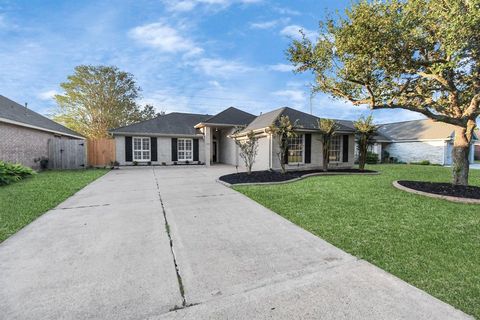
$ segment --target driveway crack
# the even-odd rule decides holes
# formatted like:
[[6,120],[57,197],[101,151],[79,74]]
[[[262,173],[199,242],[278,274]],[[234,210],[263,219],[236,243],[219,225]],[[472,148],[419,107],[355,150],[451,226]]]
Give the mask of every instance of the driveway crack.
[[174,249],[173,241],[171,235],[171,231],[163,201],[161,194],[157,177],[154,169],[152,168],[158,192],[158,194],[163,214],[167,235],[169,239],[170,247],[177,278],[179,289],[181,295],[182,301],[182,306],[174,306],[171,311],[182,309],[189,306],[187,303],[185,295],[185,290],[177,261]]

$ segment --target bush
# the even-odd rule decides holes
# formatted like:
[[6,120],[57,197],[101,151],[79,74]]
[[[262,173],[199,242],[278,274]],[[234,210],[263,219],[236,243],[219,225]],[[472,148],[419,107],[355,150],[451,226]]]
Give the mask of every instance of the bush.
[[419,165],[431,165],[430,161],[428,160],[421,160],[423,161],[415,162],[410,163],[410,164]]
[[377,164],[379,159],[378,158],[378,154],[373,152],[369,152],[371,151],[367,152],[366,161],[367,164]]
[[24,166],[20,164],[16,164],[8,163],[0,160],[0,185],[7,185],[14,182],[18,181],[28,176],[34,175],[36,173],[30,168]]

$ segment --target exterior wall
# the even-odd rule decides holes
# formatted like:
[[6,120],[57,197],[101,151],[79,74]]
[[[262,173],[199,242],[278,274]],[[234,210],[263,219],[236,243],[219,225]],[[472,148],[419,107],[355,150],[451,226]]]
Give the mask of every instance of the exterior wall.
[[446,146],[445,141],[419,141],[415,142],[396,142],[388,144],[384,149],[390,153],[390,157],[394,157],[403,162],[419,162],[423,160],[427,160],[434,164],[445,164],[448,154],[448,148]]
[[[312,133],[311,148],[311,163],[291,164],[286,165],[287,170],[301,170],[318,169],[322,167],[323,161],[322,138],[321,134]],[[354,166],[355,148],[355,138],[352,133],[349,137],[349,150],[348,162],[329,162],[329,168],[349,168]],[[279,149],[276,139],[273,139],[272,144],[272,169],[277,170],[281,169],[280,161],[278,157],[277,153]],[[340,147],[343,148],[343,145]]]
[[474,160],[479,161],[480,161],[480,143],[474,145]]
[[[171,159],[171,141],[172,137],[157,137],[157,161],[152,161],[152,165],[160,165],[163,163],[170,165],[174,163]],[[125,136],[120,136],[115,136],[116,146],[116,161],[121,165],[131,165],[134,163],[125,161]],[[199,137],[199,159],[203,164],[205,161],[205,153],[204,140]],[[181,136],[177,138],[182,138]]]
[[[265,170],[269,170],[270,168],[271,155],[270,148],[270,136],[262,136],[264,137],[259,137],[258,142],[258,152],[253,165],[252,170],[256,171]],[[240,160],[241,166],[244,167],[243,162],[240,158]]]
[[0,125],[0,160],[10,162],[19,163],[37,170],[40,166],[38,162],[35,163],[34,159],[42,157],[48,157],[48,139],[66,139],[70,140],[75,138],[66,137],[43,131],[1,122]]
[[229,129],[225,129],[221,130],[219,137],[219,160],[221,163],[233,165],[239,165],[243,164],[243,162],[239,155],[239,149],[234,140],[227,136],[231,134],[235,131],[234,127]]

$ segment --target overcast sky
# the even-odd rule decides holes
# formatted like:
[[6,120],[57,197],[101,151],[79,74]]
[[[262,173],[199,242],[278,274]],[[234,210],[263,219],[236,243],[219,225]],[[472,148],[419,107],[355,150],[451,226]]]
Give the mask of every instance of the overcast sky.
[[[301,28],[311,37],[315,37],[318,22],[326,13],[344,9],[350,1],[332,0],[328,1],[218,0],[153,1],[141,0],[119,1],[41,1],[35,0],[13,1],[0,0],[0,94],[20,103],[28,102],[31,109],[46,115],[56,106],[51,96],[62,91],[59,85],[79,64],[114,65],[133,74],[142,91],[141,103],[153,104],[158,110],[214,114],[229,106],[236,106],[246,111],[256,114],[284,106],[289,106],[310,113],[309,83],[313,81],[312,74],[294,75],[284,53],[292,38],[298,37]],[[353,120],[370,111],[319,94],[312,99],[313,113],[319,116]],[[373,113],[378,122],[389,122],[421,118],[418,114],[400,110],[384,110]]]

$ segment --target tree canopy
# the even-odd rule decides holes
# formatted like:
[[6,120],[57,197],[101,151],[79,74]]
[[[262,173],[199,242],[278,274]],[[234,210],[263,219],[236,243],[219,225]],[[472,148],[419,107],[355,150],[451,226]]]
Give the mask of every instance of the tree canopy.
[[311,71],[315,74],[316,81],[314,90],[327,93],[336,98],[347,100],[356,105],[367,105],[372,109],[389,109],[400,108],[418,112],[432,119],[458,126],[455,138],[454,155],[454,183],[466,184],[468,176],[468,149],[480,110],[480,0],[388,0],[384,1],[361,1],[353,5],[341,16],[320,22],[320,32],[317,41],[313,42],[304,35],[302,40],[293,41],[286,53],[298,72]]
[[136,101],[141,90],[136,84],[132,74],[121,71],[116,67],[110,66],[98,66],[83,65],[75,67],[74,75],[68,76],[68,80],[60,85],[65,93],[54,96],[58,105],[58,109],[53,119],[89,138],[107,137],[109,129],[128,125],[136,122],[153,118],[157,115],[153,106],[149,105],[142,107],[138,105]]

